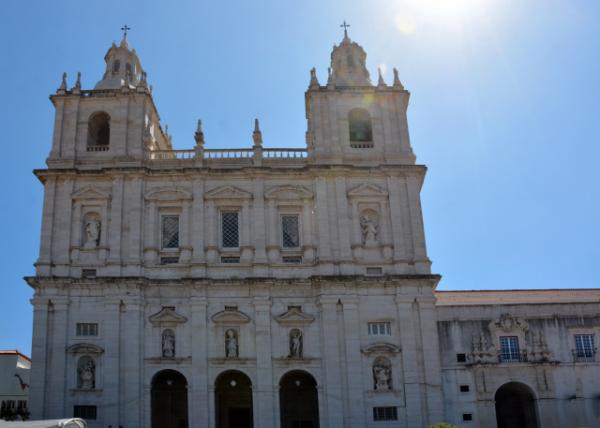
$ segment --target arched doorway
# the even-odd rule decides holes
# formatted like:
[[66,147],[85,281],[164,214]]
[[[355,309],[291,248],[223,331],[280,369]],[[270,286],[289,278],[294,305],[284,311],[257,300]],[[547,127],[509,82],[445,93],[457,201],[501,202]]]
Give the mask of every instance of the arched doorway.
[[279,387],[281,424],[281,428],[319,428],[318,398],[317,385],[315,380],[309,373],[302,371],[292,371],[285,374],[282,378]]
[[151,401],[151,412],[152,428],[188,428],[187,382],[185,377],[180,373],[174,370],[167,369],[159,372],[152,378]]
[[243,373],[235,370],[231,370],[220,374],[215,383],[215,397],[216,427],[221,428],[253,428],[252,400],[252,384],[249,378]]
[[501,386],[497,391],[495,395],[495,402],[497,425],[498,428],[538,428],[537,416],[534,392],[527,386],[518,382],[511,382]]

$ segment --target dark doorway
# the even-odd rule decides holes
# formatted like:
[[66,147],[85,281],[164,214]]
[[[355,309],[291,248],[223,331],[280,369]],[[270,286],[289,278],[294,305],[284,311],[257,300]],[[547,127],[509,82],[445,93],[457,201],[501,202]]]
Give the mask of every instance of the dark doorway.
[[293,371],[285,374],[280,381],[280,402],[281,428],[319,428],[318,398],[317,385],[315,379],[309,374],[303,371]]
[[180,373],[174,370],[162,370],[155,375],[152,380],[151,399],[151,412],[152,428],[188,428],[187,382],[184,376]]
[[538,428],[537,416],[535,398],[532,390],[527,386],[521,383],[515,382],[511,382],[500,387],[495,394],[495,402],[497,425],[498,428]]
[[216,425],[219,428],[253,428],[252,400],[252,385],[250,379],[244,374],[238,371],[233,370],[222,373],[217,379],[215,383]]

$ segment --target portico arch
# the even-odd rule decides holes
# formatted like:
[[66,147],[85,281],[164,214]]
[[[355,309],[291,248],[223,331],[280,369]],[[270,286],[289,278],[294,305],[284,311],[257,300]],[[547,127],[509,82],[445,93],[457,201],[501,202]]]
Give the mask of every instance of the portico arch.
[[253,421],[252,384],[250,378],[245,374],[240,371],[234,370],[229,370],[220,374],[215,381],[215,419],[217,428],[253,428]]
[[519,382],[510,382],[501,386],[497,391],[495,395],[495,403],[497,426],[499,428],[539,428],[538,422],[535,393],[526,385]]
[[319,423],[318,398],[317,383],[312,375],[302,370],[293,370],[283,375],[280,381],[279,388],[281,428],[319,428]]
[[187,380],[182,374],[175,370],[167,369],[155,374],[152,380],[151,387],[151,424],[152,428],[188,428]]

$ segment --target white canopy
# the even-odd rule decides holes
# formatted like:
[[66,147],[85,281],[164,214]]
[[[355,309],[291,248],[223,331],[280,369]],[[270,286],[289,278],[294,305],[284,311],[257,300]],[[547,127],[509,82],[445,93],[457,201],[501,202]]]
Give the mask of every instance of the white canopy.
[[87,424],[83,419],[75,418],[71,418],[69,419],[45,420],[32,421],[18,422],[14,422],[0,421],[0,428],[87,428]]

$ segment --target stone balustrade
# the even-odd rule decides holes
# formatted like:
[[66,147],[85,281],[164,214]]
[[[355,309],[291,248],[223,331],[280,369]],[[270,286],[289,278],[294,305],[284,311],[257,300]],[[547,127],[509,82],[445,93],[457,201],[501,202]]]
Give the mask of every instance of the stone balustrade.
[[308,157],[308,150],[303,148],[286,148],[222,149],[206,149],[197,147],[193,149],[153,150],[146,151],[146,159],[152,162],[157,161],[194,161],[200,158],[201,162],[208,164],[215,163],[220,165],[229,163],[238,165],[241,164],[261,164],[263,160],[268,163],[291,162],[291,163],[298,162],[304,164]]

